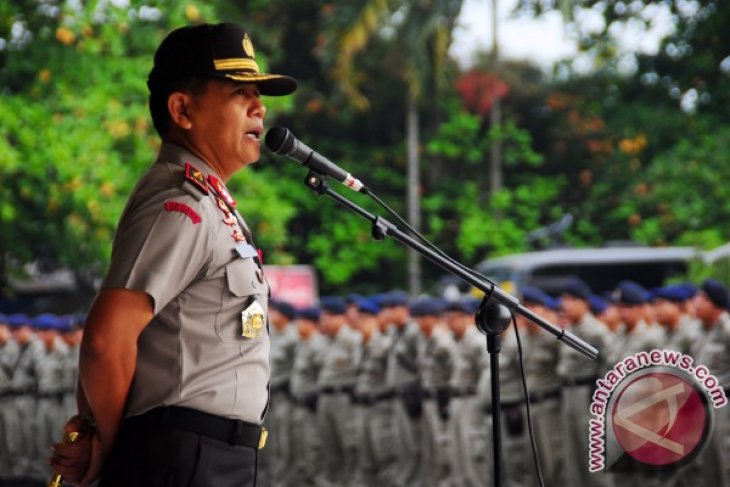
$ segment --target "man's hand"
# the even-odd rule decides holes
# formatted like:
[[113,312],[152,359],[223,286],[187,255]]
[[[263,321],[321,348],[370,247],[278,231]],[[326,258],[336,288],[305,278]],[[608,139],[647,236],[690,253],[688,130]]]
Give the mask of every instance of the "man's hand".
[[88,420],[79,416],[75,416],[67,422],[64,431],[64,437],[68,434],[74,432],[79,433],[78,439],[73,442],[66,442],[52,444],[53,455],[49,462],[54,471],[62,476],[64,480],[70,481],[82,486],[87,485],[98,477],[103,461],[102,449],[95,430]]

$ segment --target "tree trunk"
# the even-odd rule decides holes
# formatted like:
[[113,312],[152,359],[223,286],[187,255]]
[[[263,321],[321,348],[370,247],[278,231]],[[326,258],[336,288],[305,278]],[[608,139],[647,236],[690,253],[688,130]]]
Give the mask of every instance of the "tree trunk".
[[[419,115],[415,100],[409,97],[407,109],[406,130],[407,156],[407,189],[408,219],[409,223],[415,230],[420,232],[421,223],[420,208],[420,165],[419,142]],[[415,250],[409,249],[408,254],[408,288],[411,295],[416,297],[421,291],[421,261],[420,256]]]

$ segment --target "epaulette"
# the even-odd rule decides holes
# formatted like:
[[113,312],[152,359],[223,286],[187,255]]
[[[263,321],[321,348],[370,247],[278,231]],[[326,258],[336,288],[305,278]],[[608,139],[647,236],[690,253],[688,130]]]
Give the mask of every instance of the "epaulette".
[[189,162],[185,162],[185,179],[194,185],[198,189],[206,195],[210,194],[209,193],[209,187],[204,175],[201,171],[193,166]]

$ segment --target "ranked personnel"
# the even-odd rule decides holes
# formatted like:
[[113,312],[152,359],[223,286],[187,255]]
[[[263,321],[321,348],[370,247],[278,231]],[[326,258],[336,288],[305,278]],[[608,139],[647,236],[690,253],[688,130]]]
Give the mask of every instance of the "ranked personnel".
[[[163,142],[156,160],[134,188],[117,227],[109,270],[88,315],[81,348],[79,410],[82,417],[93,417],[95,429],[76,443],[55,445],[54,466],[66,479],[87,484],[100,475],[100,486],[129,485],[254,485],[256,477],[257,450],[266,443],[261,425],[269,403],[269,342],[267,307],[269,287],[250,231],[225,183],[236,173],[259,159],[265,109],[260,95],[287,95],[296,89],[296,81],[286,76],[260,73],[250,35],[238,25],[225,23],[183,27],[170,33],[158,47],[148,81],[151,118]],[[75,418],[67,427],[71,429],[88,422]]]

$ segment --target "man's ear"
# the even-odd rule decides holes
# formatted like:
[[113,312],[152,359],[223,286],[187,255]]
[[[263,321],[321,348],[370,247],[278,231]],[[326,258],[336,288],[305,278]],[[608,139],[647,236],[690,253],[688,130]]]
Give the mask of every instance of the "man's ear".
[[168,97],[167,106],[172,122],[185,130],[190,130],[192,127],[192,121],[188,115],[188,111],[191,101],[191,96],[186,93],[175,91]]

